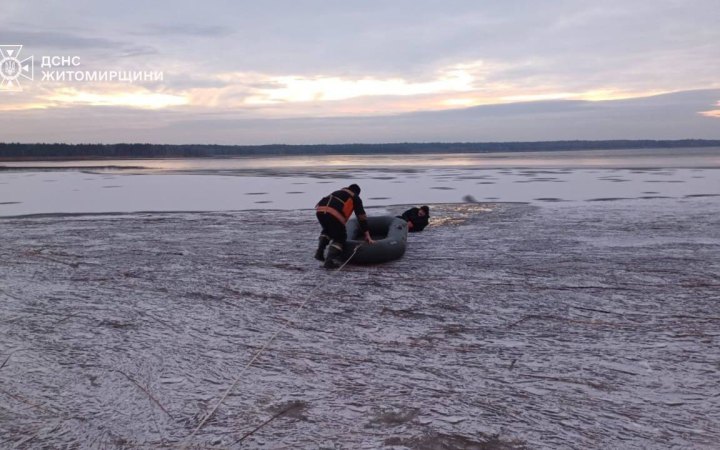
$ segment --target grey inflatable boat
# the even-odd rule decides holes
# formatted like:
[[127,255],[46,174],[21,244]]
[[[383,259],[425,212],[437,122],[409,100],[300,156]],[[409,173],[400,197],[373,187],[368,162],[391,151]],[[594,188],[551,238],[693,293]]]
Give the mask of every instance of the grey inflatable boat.
[[371,236],[376,243],[369,244],[365,242],[357,219],[350,220],[346,225],[348,239],[346,243],[343,256],[346,261],[357,247],[357,250],[349,263],[354,264],[375,264],[395,260],[401,258],[405,252],[406,248],[408,229],[405,219],[392,216],[378,216],[376,217],[368,217],[368,224]]

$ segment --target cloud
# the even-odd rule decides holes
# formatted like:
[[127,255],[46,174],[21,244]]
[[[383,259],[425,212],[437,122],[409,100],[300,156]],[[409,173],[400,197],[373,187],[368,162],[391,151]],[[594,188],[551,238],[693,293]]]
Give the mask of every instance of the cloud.
[[169,35],[176,36],[201,37],[218,37],[230,35],[234,32],[232,28],[227,26],[207,25],[189,23],[181,24],[167,24],[157,23],[155,24],[147,24],[140,30],[134,33],[140,35],[148,35],[165,36]]
[[[718,109],[709,110],[705,111],[701,111],[700,114],[706,117],[715,118],[720,118],[720,108]],[[720,107],[720,101],[718,101],[714,106]]]
[[477,63],[456,65],[442,70],[436,79],[422,82],[412,82],[399,77],[384,79],[366,77],[358,79],[354,79],[339,77],[325,77],[281,76],[269,77],[270,87],[256,89],[254,95],[246,99],[247,104],[266,104],[290,102],[325,101],[341,100],[366,96],[406,96],[453,92],[466,92],[474,90],[475,77],[469,70],[482,63]]
[[[720,139],[720,129],[715,118],[698,114],[715,106],[720,96],[720,89],[684,92],[643,98],[595,102],[568,100],[489,105],[462,109],[377,116],[270,118],[260,119],[244,113],[221,112],[198,116],[187,110],[141,110],[124,107],[84,106],[69,109],[25,111],[21,114],[0,115],[0,125],[7,131],[5,140],[28,142],[130,142],[247,144],[288,143],[318,143],[438,141],[520,141],[576,139],[671,139],[694,138]],[[44,123],[39,129],[36,123]]]
[[124,89],[120,91],[112,92],[103,91],[99,92],[95,92],[73,88],[61,88],[51,93],[45,97],[46,100],[60,107],[67,107],[73,105],[106,106],[118,106],[145,109],[161,109],[173,106],[181,106],[188,104],[188,100],[185,96],[169,94],[150,92],[143,88]]
[[[557,0],[538,7],[536,2],[518,0],[505,4],[492,2],[460,1],[439,2],[398,0],[391,2],[372,0],[361,2],[300,1],[224,2],[209,0],[201,4],[187,0],[173,2],[171,16],[166,2],[139,2],[103,3],[73,0],[60,6],[27,2],[26,11],[18,20],[34,14],[36,23],[30,29],[51,32],[71,24],[88,35],[121,41],[142,32],[145,41],[135,43],[157,47],[162,56],[210,71],[255,71],[278,74],[345,76],[349,74],[382,78],[397,76],[420,79],[432,75],[438,68],[470,60],[498,61],[513,66],[535,61],[524,69],[532,74],[547,75],[547,71],[572,72],[575,65],[588,67],[583,73],[608,73],[619,65],[651,59],[680,49],[703,58],[712,65],[712,55],[717,56],[717,44],[703,47],[720,39],[714,18],[717,6],[714,0],[693,2],[693,6],[665,0],[623,2],[612,0],[601,2]],[[138,29],[138,16],[145,25]],[[184,35],[190,40],[176,39]]]
[[128,43],[100,37],[92,37],[80,36],[72,33],[49,31],[30,31],[19,29],[5,29],[0,30],[0,40],[3,42],[16,42],[29,47],[48,49],[73,50],[94,49],[111,50],[131,48],[135,45]]
[[[171,2],[70,0],[66,2],[5,0],[0,13],[4,26],[0,32],[0,42],[24,44],[29,55],[80,55],[83,69],[164,71],[164,81],[122,86],[81,83],[32,83],[25,97],[0,96],[0,111],[44,108],[46,120],[62,120],[49,110],[91,116],[101,109],[106,118],[117,112],[114,123],[132,125],[148,112],[143,108],[154,105],[153,114],[181,115],[196,125],[207,117],[258,118],[327,118],[351,116],[398,116],[417,111],[433,111],[472,106],[550,100],[597,101],[638,97],[667,92],[720,88],[720,29],[717,25],[717,0],[694,0],[691,5],[679,0],[594,1],[586,0],[558,0],[541,4],[531,0],[500,2],[410,0],[347,2],[319,0],[272,0],[249,2],[175,0]],[[716,119],[717,107],[708,105],[691,113],[700,121]],[[432,129],[423,129],[417,135],[432,135]]]

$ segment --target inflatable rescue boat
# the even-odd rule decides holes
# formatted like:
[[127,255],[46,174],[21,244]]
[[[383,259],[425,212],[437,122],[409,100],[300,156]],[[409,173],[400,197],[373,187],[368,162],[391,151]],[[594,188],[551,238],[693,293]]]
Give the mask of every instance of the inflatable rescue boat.
[[344,249],[343,259],[346,260],[351,257],[349,264],[374,264],[386,262],[401,258],[404,254],[406,249],[408,230],[407,223],[404,219],[392,216],[379,216],[375,217],[367,217],[370,234],[375,243],[370,245],[365,241],[357,219],[350,220],[346,225],[348,239]]

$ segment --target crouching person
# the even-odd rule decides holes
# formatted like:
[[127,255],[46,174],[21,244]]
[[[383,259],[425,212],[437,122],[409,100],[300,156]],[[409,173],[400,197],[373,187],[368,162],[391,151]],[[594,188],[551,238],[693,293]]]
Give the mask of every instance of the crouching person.
[[[340,265],[337,259],[342,255],[347,237],[345,224],[354,211],[365,239],[370,245],[374,242],[371,238],[367,222],[367,216],[364,210],[362,201],[359,196],[361,189],[357,184],[352,184],[346,188],[336,191],[320,200],[316,206],[316,216],[322,228],[318,248],[315,254],[315,258],[324,262],[324,267],[328,269],[336,268]],[[323,253],[332,240],[326,258]]]

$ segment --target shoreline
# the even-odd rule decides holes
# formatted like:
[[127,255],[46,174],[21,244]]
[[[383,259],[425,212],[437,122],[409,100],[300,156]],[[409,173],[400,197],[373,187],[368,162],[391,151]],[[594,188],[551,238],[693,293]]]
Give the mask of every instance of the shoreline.
[[[339,150],[335,152],[304,152],[227,154],[201,155],[182,155],[160,156],[125,155],[113,156],[93,155],[85,156],[7,157],[0,155],[0,163],[7,162],[68,162],[72,161],[143,160],[161,161],[166,160],[182,160],[255,159],[269,158],[276,159],[299,157],[310,157],[315,158],[344,156],[345,157],[401,157],[424,156],[435,154],[444,156],[451,155],[465,155],[482,156],[535,154],[539,153],[581,155],[588,152],[600,152],[645,151],[651,152],[676,151],[688,153],[694,150],[701,151],[715,148],[720,154],[720,141],[710,141],[705,145],[649,146],[603,147],[573,148],[535,148],[531,147],[515,150],[501,148],[497,149],[478,150],[464,149],[463,145],[476,145],[474,144],[418,144],[424,146],[437,145],[426,149],[410,151],[363,151],[351,152]],[[551,142],[531,142],[527,145],[539,144],[548,146]],[[381,147],[386,144],[359,144],[370,147],[376,146]],[[442,148],[446,145],[458,145],[457,148],[450,149]],[[341,149],[344,144],[337,144]],[[387,144],[391,146],[397,144]]]
[[[209,144],[159,144],[137,143],[92,144],[84,143],[75,144],[55,143],[0,143],[0,151],[13,151],[34,152],[37,148],[74,153],[79,148],[89,151],[106,151],[115,153],[111,158],[122,159],[262,157],[273,156],[288,157],[349,155],[356,156],[391,155],[422,155],[435,153],[446,154],[472,154],[553,152],[562,151],[570,152],[589,151],[687,149],[720,148],[720,139],[687,139],[664,140],[636,139],[534,141],[474,142],[396,142],[374,143],[316,144],[267,144],[245,145]],[[96,154],[83,157],[63,155],[45,156],[12,156],[24,160],[50,159],[61,158],[65,160],[84,159],[105,159],[109,156]],[[147,153],[147,158],[136,153]],[[174,151],[180,154],[168,154]]]

